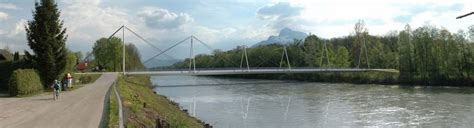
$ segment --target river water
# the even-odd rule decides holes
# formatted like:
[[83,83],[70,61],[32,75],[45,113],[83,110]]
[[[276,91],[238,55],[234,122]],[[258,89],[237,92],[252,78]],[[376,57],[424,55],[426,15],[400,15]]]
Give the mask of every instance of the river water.
[[189,76],[155,76],[150,79],[156,85],[155,89],[159,94],[164,95],[174,101],[179,103],[182,109],[186,109],[194,116],[219,128],[282,128],[286,127],[301,128],[326,127],[353,127],[368,126],[391,127],[408,127],[412,126],[433,127],[474,127],[474,88],[460,87],[409,87],[393,85],[365,85],[355,84],[306,82],[250,79],[221,78]]

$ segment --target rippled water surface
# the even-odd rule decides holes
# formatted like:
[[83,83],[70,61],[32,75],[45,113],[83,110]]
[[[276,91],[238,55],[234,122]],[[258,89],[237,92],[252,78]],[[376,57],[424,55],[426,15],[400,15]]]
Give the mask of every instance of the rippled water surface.
[[188,109],[191,114],[217,127],[233,127],[237,128],[246,127],[258,128],[293,127],[338,127],[371,126],[394,127],[419,126],[452,127],[474,127],[474,88],[442,87],[407,87],[392,85],[372,85],[336,84],[305,82],[265,80],[234,79],[207,77],[185,76],[154,76],[151,81],[158,86],[154,89],[159,93],[168,97],[172,100],[178,102],[183,109]]

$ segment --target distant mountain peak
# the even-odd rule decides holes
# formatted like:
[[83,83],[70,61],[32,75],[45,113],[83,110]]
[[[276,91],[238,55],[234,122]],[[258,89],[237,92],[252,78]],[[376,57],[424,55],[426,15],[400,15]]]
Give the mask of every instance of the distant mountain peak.
[[286,27],[282,29],[281,29],[278,36],[274,36],[274,35],[268,37],[268,39],[260,42],[254,45],[255,46],[265,45],[272,44],[288,44],[293,42],[295,38],[296,39],[303,39],[307,37],[308,36],[306,33],[298,31],[295,31],[287,27]]
[[298,32],[296,31],[295,31],[287,27],[286,27],[281,30],[280,31],[279,35],[283,35],[294,32]]

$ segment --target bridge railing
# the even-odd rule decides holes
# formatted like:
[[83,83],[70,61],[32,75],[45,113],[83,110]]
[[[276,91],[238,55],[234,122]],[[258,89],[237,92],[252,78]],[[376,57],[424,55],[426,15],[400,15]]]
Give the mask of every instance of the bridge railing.
[[[249,70],[253,70],[269,69],[273,69],[290,70],[308,69],[355,69],[346,67],[342,68],[336,67],[295,67],[290,69],[285,67],[250,67]],[[194,69],[184,68],[155,68],[154,69],[144,70],[141,71],[194,71]],[[200,71],[207,70],[205,71],[214,70],[248,70],[247,68],[235,68],[230,67],[226,68],[196,68],[195,71]],[[137,69],[136,71],[138,71]]]

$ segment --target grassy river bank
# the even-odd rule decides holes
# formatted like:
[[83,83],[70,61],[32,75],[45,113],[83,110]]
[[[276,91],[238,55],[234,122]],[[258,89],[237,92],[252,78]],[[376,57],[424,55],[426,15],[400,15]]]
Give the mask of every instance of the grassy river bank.
[[[162,127],[185,128],[197,128],[204,127],[207,125],[198,119],[190,116],[185,112],[180,109],[177,103],[173,102],[165,97],[154,92],[149,76],[120,76],[118,82],[118,90],[122,100],[124,115],[124,123],[126,127]],[[108,111],[108,127],[118,127],[118,115],[117,100],[112,90],[110,96]]]
[[337,83],[367,84],[395,85],[403,85],[432,86],[474,86],[474,77],[468,78],[454,78],[448,79],[444,78],[434,79],[425,79],[421,77],[417,77],[412,79],[401,79],[399,73],[385,72],[358,72],[354,73],[348,72],[342,72],[340,73],[319,73],[297,74],[262,74],[240,75],[232,75],[216,76],[219,77],[246,78],[251,79],[262,79],[285,80],[292,80],[314,82]]

